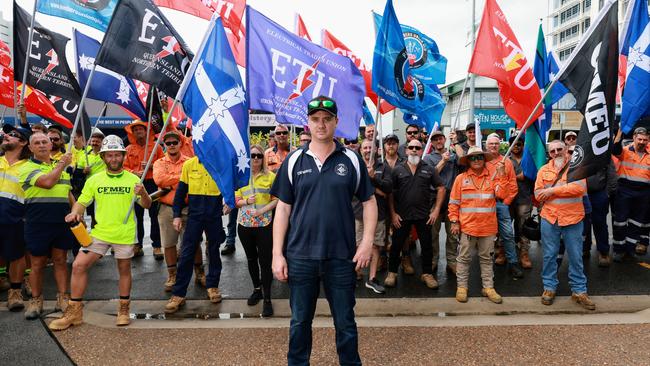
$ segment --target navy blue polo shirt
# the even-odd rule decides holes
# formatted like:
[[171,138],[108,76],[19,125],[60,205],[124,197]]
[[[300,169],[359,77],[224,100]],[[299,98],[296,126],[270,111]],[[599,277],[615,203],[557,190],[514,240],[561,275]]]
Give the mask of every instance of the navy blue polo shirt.
[[351,198],[356,197],[362,202],[369,200],[375,192],[367,173],[367,169],[359,154],[336,142],[336,150],[322,163],[309,149],[309,143],[289,154],[278,172],[270,193],[283,202],[292,206],[285,248],[286,258],[319,260],[328,259],[352,259],[356,251],[355,230],[355,222]]

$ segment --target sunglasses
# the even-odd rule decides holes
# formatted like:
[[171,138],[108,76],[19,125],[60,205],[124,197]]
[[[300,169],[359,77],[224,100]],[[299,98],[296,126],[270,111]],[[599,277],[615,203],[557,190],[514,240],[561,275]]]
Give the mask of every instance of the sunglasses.
[[406,131],[407,135],[415,135],[419,134],[419,131],[407,131],[407,133]]
[[6,135],[22,140],[24,140],[23,136],[18,133],[14,131],[10,132]]
[[277,131],[279,132],[275,132],[275,134],[276,136],[281,135],[287,135],[290,133],[287,131]]
[[466,159],[471,162],[478,161],[482,161],[484,160],[484,156],[482,155],[477,155],[473,156],[470,156]]
[[309,104],[308,104],[310,108],[317,108],[321,106],[326,108],[330,108],[334,106],[334,102],[329,100],[312,100],[314,101],[310,101]]
[[358,140],[344,140],[344,143],[345,145],[356,144],[358,143]]
[[260,153],[252,153],[250,155],[252,160],[253,159],[263,159],[264,157],[264,155]]
[[179,142],[174,140],[175,141],[169,141],[165,142],[165,145],[168,146],[175,146],[179,144]]
[[51,142],[56,142],[60,141],[60,138],[56,137],[57,138],[49,138]]
[[574,136],[568,136],[566,137],[565,138],[565,139],[570,140],[574,140],[577,138]]
[[416,151],[422,150],[422,147],[414,145],[413,146],[409,146],[407,147],[409,150]]
[[564,149],[565,148],[558,148],[550,150],[549,149],[549,154],[561,153]]

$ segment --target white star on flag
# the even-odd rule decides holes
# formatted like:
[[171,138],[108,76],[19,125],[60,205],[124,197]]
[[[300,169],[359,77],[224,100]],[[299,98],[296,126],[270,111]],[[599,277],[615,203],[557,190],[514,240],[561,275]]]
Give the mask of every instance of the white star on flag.
[[239,171],[244,172],[245,172],[246,169],[250,167],[249,164],[250,159],[247,156],[246,152],[242,150],[243,151],[240,151],[237,157],[238,160],[237,165]]
[[643,33],[640,35],[635,44],[630,46],[628,54],[627,67],[627,78],[634,67],[639,68],[647,72],[650,72],[650,57],[644,53],[647,51],[650,41],[650,22],[644,29]]
[[79,65],[82,70],[86,70],[90,71],[92,69],[95,59],[91,57],[85,56],[85,54],[82,54],[79,58]]

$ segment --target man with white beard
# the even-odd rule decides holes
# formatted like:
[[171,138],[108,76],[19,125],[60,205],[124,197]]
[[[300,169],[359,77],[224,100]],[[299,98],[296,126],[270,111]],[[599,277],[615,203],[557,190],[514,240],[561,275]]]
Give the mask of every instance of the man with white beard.
[[[431,234],[432,226],[439,217],[446,190],[435,168],[420,160],[423,153],[421,141],[414,139],[407,143],[406,147],[407,161],[396,164],[392,172],[393,192],[389,200],[392,224],[395,229],[389,259],[389,272],[383,284],[388,287],[395,287],[397,272],[400,262],[400,253],[413,225],[415,226],[421,247],[422,267],[421,279],[428,288],[435,289],[439,287],[434,275],[432,265],[433,254]],[[434,190],[430,187],[436,188],[435,204],[432,208]]]
[[567,181],[569,157],[566,146],[563,142],[556,140],[549,143],[548,150],[551,160],[539,170],[535,184],[534,197],[540,202],[541,214],[541,240],[543,251],[543,259],[542,278],[544,290],[541,299],[542,304],[549,305],[553,303],[558,285],[558,264],[556,259],[560,246],[560,237],[564,241],[569,259],[569,284],[572,291],[571,299],[584,308],[590,310],[595,310],[595,305],[587,295],[587,279],[583,271],[582,244],[583,219],[585,215],[583,197],[586,193],[586,179],[571,182]]

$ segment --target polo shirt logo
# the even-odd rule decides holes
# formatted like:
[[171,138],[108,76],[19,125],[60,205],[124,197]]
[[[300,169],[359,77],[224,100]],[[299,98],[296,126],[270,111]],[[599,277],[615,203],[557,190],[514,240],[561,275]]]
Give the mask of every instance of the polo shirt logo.
[[342,163],[340,163],[336,165],[335,170],[336,174],[340,176],[346,176],[348,172],[348,168]]
[[304,174],[312,173],[312,169],[305,169],[307,170],[302,170],[297,172],[297,175],[300,176]]

